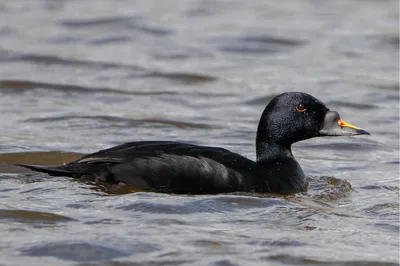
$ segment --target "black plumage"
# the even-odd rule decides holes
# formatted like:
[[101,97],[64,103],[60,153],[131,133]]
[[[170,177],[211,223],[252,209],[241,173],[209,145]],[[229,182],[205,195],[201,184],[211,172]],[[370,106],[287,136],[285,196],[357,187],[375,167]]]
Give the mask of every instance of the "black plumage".
[[55,176],[67,176],[84,180],[89,180],[112,183],[125,183],[141,189],[152,191],[173,193],[209,194],[240,191],[247,192],[268,192],[285,194],[305,191],[308,185],[304,173],[291,152],[291,145],[295,142],[318,136],[332,136],[370,134],[368,132],[344,122],[336,112],[331,111],[321,102],[312,96],[304,93],[290,92],[276,96],[266,107],[261,117],[257,131],[256,146],[257,161],[255,162],[240,155],[221,148],[201,146],[175,142],[154,141],[131,142],[93,153],[61,166],[42,166],[22,164],[18,165]]

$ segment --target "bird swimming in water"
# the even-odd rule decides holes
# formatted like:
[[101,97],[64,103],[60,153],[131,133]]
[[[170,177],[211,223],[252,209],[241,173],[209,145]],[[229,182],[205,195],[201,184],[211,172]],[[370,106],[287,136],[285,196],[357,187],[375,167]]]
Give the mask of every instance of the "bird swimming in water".
[[288,92],[279,95],[272,99],[263,111],[258,127],[256,139],[256,161],[250,160],[238,154],[222,148],[202,146],[169,141],[150,141],[130,142],[84,156],[72,162],[57,166],[45,166],[22,164],[17,165],[54,176],[64,176],[97,182],[122,183],[141,189],[157,192],[185,194],[211,194],[233,192],[248,192],[290,194],[307,190],[308,184],[305,174],[292,154],[291,147],[293,143],[315,137],[332,136],[370,135],[367,131],[347,123],[342,120],[337,112],[331,111],[320,101],[309,94],[298,92]]

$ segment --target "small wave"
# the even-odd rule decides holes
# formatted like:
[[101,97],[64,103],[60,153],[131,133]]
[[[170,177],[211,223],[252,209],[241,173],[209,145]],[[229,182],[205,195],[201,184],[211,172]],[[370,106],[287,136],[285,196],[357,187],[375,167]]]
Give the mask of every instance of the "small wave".
[[196,73],[174,72],[163,71],[145,68],[140,66],[120,63],[113,63],[97,61],[80,60],[73,58],[63,58],[55,55],[33,54],[23,53],[6,50],[0,50],[0,60],[10,62],[31,62],[35,64],[70,66],[74,67],[78,66],[93,69],[117,69],[134,71],[129,77],[146,78],[162,78],[181,83],[188,84],[193,84],[216,81],[219,78],[209,75]]
[[217,80],[217,78],[211,76],[199,74],[183,73],[162,73],[164,72],[153,71],[139,76],[139,77],[146,78],[164,78],[177,81],[182,82],[186,84],[201,83],[208,82],[212,82]]
[[[102,246],[97,244],[85,243],[70,243],[56,242],[54,243],[50,243],[43,245],[39,245],[23,250],[22,253],[28,256],[41,257],[48,256],[52,256],[60,259],[65,260],[80,262],[86,262],[104,260],[108,260],[120,257],[128,256],[129,254],[120,250],[114,248]],[[156,250],[153,246],[147,245],[143,243],[138,245],[137,247],[131,246],[133,252],[136,250],[138,253],[149,252]]]
[[170,126],[183,129],[187,128],[194,129],[212,129],[213,127],[206,124],[185,122],[179,121],[167,120],[159,118],[153,118],[133,119],[120,117],[110,116],[61,116],[59,117],[49,117],[31,118],[24,120],[24,122],[41,123],[53,122],[58,121],[81,120],[96,120],[105,122],[110,123],[123,123],[123,127],[130,126],[137,126],[141,124],[158,124]]
[[110,36],[106,37],[93,39],[89,41],[89,44],[98,46],[103,45],[107,45],[111,44],[120,43],[130,42],[131,40],[131,38],[127,36]]
[[150,26],[146,21],[142,21],[139,16],[117,16],[113,17],[108,17],[89,19],[63,19],[58,23],[63,27],[71,29],[92,28],[98,27],[99,28],[107,28],[108,30],[111,28],[115,28],[121,31],[121,29],[127,29],[137,31],[146,34],[158,36],[170,35],[174,33],[173,30],[165,27],[155,26]]
[[335,101],[331,101],[326,104],[329,106],[336,107],[353,108],[351,109],[366,110],[376,109],[380,108],[376,105],[370,104],[364,104],[351,102]]
[[301,148],[304,149],[317,149],[319,150],[324,149],[330,150],[351,151],[355,150],[362,151],[369,151],[379,149],[377,148],[382,149],[382,144],[375,142],[363,140],[363,142],[361,143],[349,142],[339,142],[323,144],[301,144]]
[[17,222],[27,223],[54,224],[59,222],[63,222],[74,221],[75,219],[65,216],[55,214],[46,212],[31,211],[25,210],[0,210],[0,220],[16,221]]
[[276,95],[277,94],[274,94],[270,95],[262,96],[249,100],[245,101],[245,104],[252,105],[259,105],[266,106]]
[[76,28],[97,27],[98,26],[110,26],[115,25],[119,26],[123,23],[127,23],[135,21],[139,18],[136,17],[128,16],[116,16],[112,17],[104,17],[102,18],[98,17],[94,19],[64,19],[59,21],[59,24],[62,26],[73,29]]
[[49,64],[68,66],[78,66],[91,68],[98,69],[129,69],[139,71],[145,71],[145,69],[139,66],[116,63],[103,62],[99,61],[92,61],[67,58],[64,58],[54,55],[37,54],[21,53],[8,50],[0,50],[0,58],[5,61],[13,62],[30,62],[38,64],[42,64],[51,65]]
[[261,54],[284,53],[293,48],[305,45],[307,41],[294,39],[286,37],[268,36],[246,36],[242,37],[226,37],[213,40],[219,43],[222,43],[219,48],[223,52],[243,54]]
[[[224,195],[192,196],[171,195],[171,203],[166,202],[162,203],[138,200],[130,204],[126,204],[116,208],[121,210],[149,213],[182,214],[207,213],[225,213],[240,212],[244,210],[263,209],[274,206],[287,204],[282,197],[278,198],[254,197],[238,196],[230,194],[226,194]],[[180,203],[175,202],[177,198],[185,198],[185,201],[181,200]]]
[[[308,178],[309,184],[309,188],[306,195],[310,198],[316,200],[320,200],[326,202],[336,200],[348,196],[353,190],[350,183],[346,180],[328,176],[324,176],[316,177],[309,176]],[[301,195],[303,194],[298,194]]]
[[16,163],[36,164],[45,165],[57,165],[66,162],[72,161],[82,156],[82,154],[75,153],[61,152],[23,152],[19,153],[4,153],[0,154],[0,173],[24,173],[31,172],[30,170],[14,165]]
[[378,189],[382,189],[390,191],[395,191],[399,192],[400,191],[399,187],[395,186],[383,185],[369,185],[360,187],[362,189],[373,190]]
[[306,41],[287,37],[268,36],[264,36],[258,35],[256,36],[247,36],[242,38],[242,40],[248,42],[252,42],[266,44],[273,44],[283,46],[298,46],[306,44]]
[[310,257],[302,256],[296,256],[283,254],[281,255],[274,255],[263,257],[264,260],[271,261],[276,261],[283,264],[288,265],[315,265],[338,266],[397,266],[400,264],[388,262],[372,261],[339,261],[341,260],[335,261],[330,260],[328,261],[318,260],[314,258]]
[[178,94],[177,92],[167,91],[128,91],[112,88],[90,87],[71,85],[51,83],[37,82],[32,81],[14,80],[4,80],[0,82],[0,87],[5,88],[12,89],[12,93],[39,88],[48,90],[57,91],[67,92],[82,93],[105,93],[109,94],[130,95],[173,95]]
[[400,84],[396,83],[398,84],[383,84],[373,85],[373,87],[383,90],[396,91],[397,93],[400,89]]
[[372,36],[372,38],[376,40],[377,44],[376,46],[377,48],[388,47],[395,49],[398,53],[399,49],[400,38],[399,35],[395,34],[389,35],[391,34],[385,34],[387,35],[382,35]]
[[380,218],[387,217],[395,217],[397,221],[397,219],[399,214],[399,204],[400,203],[397,202],[393,203],[381,203],[365,208],[364,211],[368,214],[374,215],[372,216],[374,217],[382,217]]

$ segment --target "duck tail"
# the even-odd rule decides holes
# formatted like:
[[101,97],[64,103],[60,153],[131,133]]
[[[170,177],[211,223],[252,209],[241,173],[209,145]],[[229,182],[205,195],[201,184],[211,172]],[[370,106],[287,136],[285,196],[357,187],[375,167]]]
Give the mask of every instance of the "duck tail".
[[52,176],[72,176],[73,174],[72,172],[62,169],[61,170],[59,166],[43,166],[39,165],[23,164],[16,164],[14,165],[26,168],[27,168],[34,171],[46,173]]

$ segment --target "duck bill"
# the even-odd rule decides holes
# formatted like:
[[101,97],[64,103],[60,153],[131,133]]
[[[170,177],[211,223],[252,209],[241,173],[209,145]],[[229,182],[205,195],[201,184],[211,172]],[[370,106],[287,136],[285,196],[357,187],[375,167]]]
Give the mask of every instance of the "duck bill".
[[330,111],[326,114],[323,127],[318,133],[322,136],[338,136],[361,135],[370,135],[370,133],[363,129],[353,125],[347,123],[341,119],[338,113],[333,111]]

